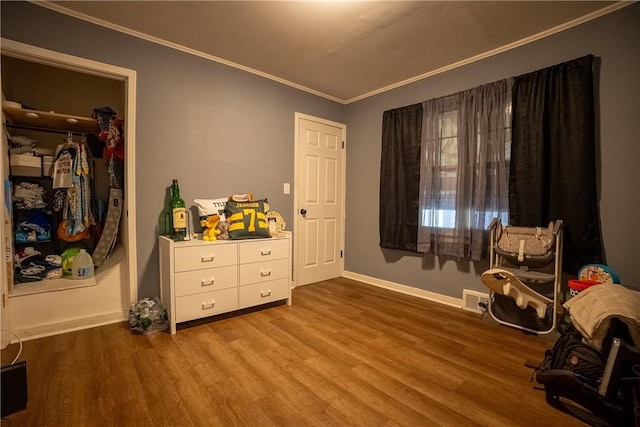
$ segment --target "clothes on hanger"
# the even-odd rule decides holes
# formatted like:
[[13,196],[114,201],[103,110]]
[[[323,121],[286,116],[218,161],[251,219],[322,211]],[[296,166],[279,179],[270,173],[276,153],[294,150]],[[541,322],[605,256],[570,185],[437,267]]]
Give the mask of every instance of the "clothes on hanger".
[[56,148],[56,159],[54,164],[53,183],[53,188],[66,188],[66,198],[63,210],[63,215],[66,225],[65,236],[72,236],[82,233],[95,223],[92,208],[92,201],[90,181],[91,175],[85,136],[80,144],[73,140],[73,135],[69,133],[67,140]]
[[58,145],[56,149],[55,159],[53,169],[53,188],[71,188],[73,185],[73,174],[72,169],[77,157],[78,144],[73,141],[71,133],[63,144]]

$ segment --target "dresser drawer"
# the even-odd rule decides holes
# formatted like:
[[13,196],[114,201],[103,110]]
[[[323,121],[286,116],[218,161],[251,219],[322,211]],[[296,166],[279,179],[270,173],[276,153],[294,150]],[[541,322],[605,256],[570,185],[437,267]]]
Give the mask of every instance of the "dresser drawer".
[[243,286],[255,283],[276,280],[274,279],[288,278],[288,259],[281,259],[279,260],[275,260],[263,262],[240,265],[240,286]]
[[176,305],[175,322],[181,322],[209,316],[233,310],[238,308],[238,297],[237,288],[229,288],[220,290],[179,297],[176,298]]
[[237,265],[230,266],[181,272],[175,274],[175,296],[181,296],[188,295],[233,287],[237,287],[238,280]]
[[243,242],[240,246],[240,255],[239,260],[240,264],[258,262],[274,259],[288,258],[289,254],[289,239],[266,239],[257,241]]
[[240,287],[240,307],[244,308],[289,298],[289,279],[287,278],[260,283]]
[[210,268],[223,266],[234,265],[237,263],[237,244],[220,244],[210,243],[212,244],[175,248],[174,268],[176,272]]

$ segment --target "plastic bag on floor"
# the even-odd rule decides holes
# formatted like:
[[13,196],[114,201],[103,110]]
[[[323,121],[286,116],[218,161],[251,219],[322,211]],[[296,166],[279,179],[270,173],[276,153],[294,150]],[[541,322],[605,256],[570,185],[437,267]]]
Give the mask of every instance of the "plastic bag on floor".
[[129,312],[129,316],[130,330],[136,332],[148,335],[162,331],[168,328],[169,324],[167,308],[159,301],[161,300],[157,297],[145,298],[130,307]]

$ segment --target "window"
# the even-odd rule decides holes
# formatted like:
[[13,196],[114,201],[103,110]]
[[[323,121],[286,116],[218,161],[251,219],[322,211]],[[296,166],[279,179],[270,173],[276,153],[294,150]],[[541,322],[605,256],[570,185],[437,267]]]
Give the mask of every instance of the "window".
[[457,110],[444,111],[438,118],[438,125],[440,132],[437,138],[435,155],[440,155],[440,166],[434,166],[431,173],[438,177],[440,184],[438,189],[433,196],[432,208],[426,208],[422,210],[421,225],[432,224],[436,227],[444,229],[453,229],[455,225],[456,215],[455,199],[457,179],[458,157],[457,120],[458,117]]
[[508,224],[508,180],[511,132],[511,106],[510,83],[505,80],[423,103],[421,183],[420,192],[420,221],[418,235],[418,251],[480,260],[484,246],[484,232],[493,218],[498,217]]
[[562,218],[566,232],[563,247],[563,260],[565,271],[575,271],[582,265],[601,262],[603,255],[598,216],[595,166],[596,156],[594,85],[594,56],[589,55],[558,65],[421,103],[385,111],[383,118],[380,187],[380,247],[480,259],[486,246],[486,229],[493,217],[500,217],[504,223],[521,226],[537,226]]
[[[494,149],[495,155],[493,159],[489,159],[485,170],[487,178],[487,196],[484,220],[484,230],[488,228],[493,218],[499,217],[504,225],[509,223],[508,207],[508,203],[506,199],[502,200],[500,198],[507,194],[507,188],[501,189],[500,184],[508,186],[508,181],[510,165],[511,147],[511,129],[512,107],[510,98],[502,111],[503,119],[498,121],[493,121],[498,128],[491,129],[486,143]],[[478,153],[480,150],[480,142],[483,136],[478,133]],[[482,161],[479,155],[476,161],[479,163]],[[497,115],[501,111],[496,111]]]
[[511,78],[421,103],[386,111],[383,116],[380,186],[380,247],[406,250],[480,260],[485,247],[485,230],[494,217],[499,216],[507,223],[508,199],[508,179],[511,133]]
[[[438,206],[438,209],[426,209],[422,210],[421,225],[427,224],[431,221],[435,227],[445,229],[454,229],[456,220],[456,211],[455,207],[458,163],[457,111],[444,113],[438,120],[442,133],[437,144],[441,158],[441,166],[431,173],[438,174],[441,184],[432,206]],[[511,103],[506,106],[504,113],[506,126],[500,129],[492,130],[488,138],[488,143],[494,140],[496,132],[504,132],[504,172],[508,174],[511,143],[511,129],[510,125]],[[496,184],[499,180],[497,169],[501,166],[494,161],[487,164],[485,171],[487,175],[487,194],[490,199],[487,205],[499,207],[499,200],[495,200],[499,191],[493,191],[492,185]],[[500,217],[503,223],[508,224],[508,211],[504,209],[497,209],[493,210],[486,210],[484,224],[486,230],[494,217]],[[479,165],[481,161],[480,154],[482,135],[477,134],[476,161]],[[478,179],[478,175],[473,178]]]

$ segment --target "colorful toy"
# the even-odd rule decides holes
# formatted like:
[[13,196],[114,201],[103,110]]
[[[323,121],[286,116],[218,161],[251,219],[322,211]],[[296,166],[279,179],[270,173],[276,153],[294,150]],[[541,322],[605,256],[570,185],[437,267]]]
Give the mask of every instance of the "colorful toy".
[[579,280],[585,280],[594,281],[602,283],[608,283],[619,284],[620,282],[619,278],[616,272],[611,268],[605,265],[601,264],[590,264],[582,267],[579,272],[578,276]]
[[205,221],[206,228],[203,233],[203,240],[208,241],[215,241],[221,233],[218,227],[220,223],[220,219],[219,215],[215,214],[209,216]]

